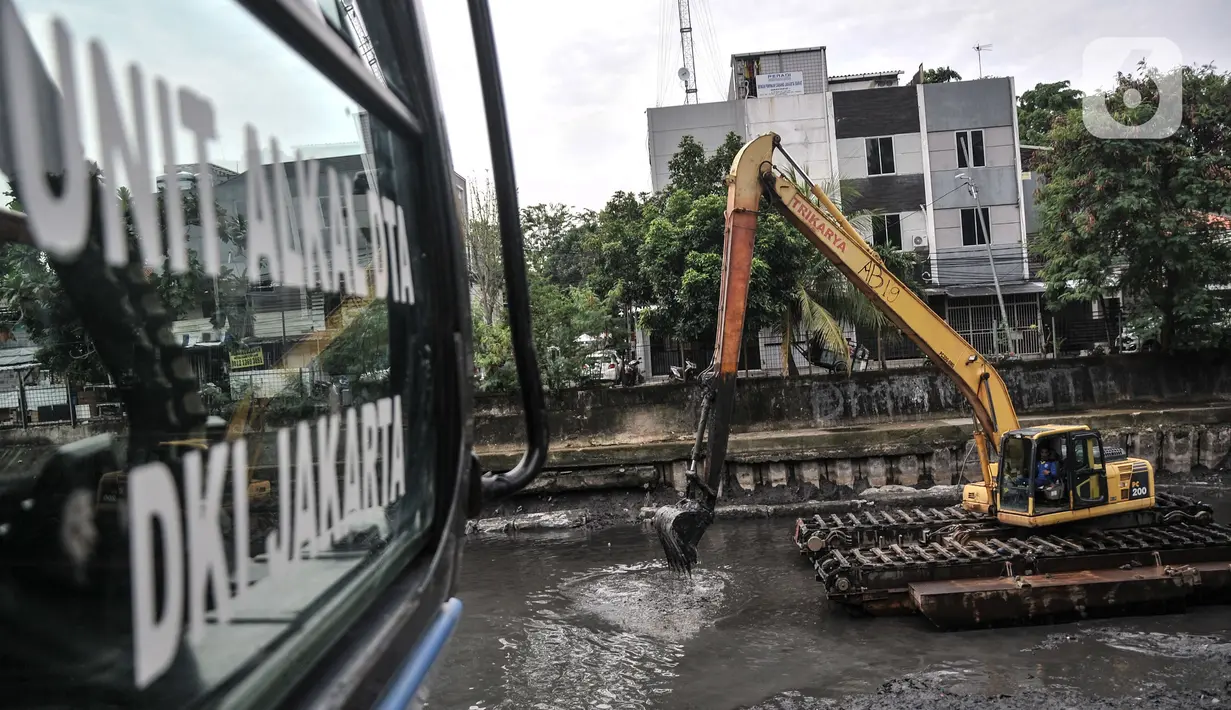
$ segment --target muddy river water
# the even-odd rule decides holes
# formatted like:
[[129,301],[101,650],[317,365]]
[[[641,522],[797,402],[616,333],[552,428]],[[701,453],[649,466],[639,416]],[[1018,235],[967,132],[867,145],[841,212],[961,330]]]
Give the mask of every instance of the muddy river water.
[[[857,619],[826,609],[819,584],[790,541],[791,519],[717,522],[700,545],[701,567],[690,581],[677,578],[665,569],[655,536],[632,526],[599,531],[470,540],[465,556],[460,595],[465,607],[463,619],[433,681],[430,708],[469,710],[682,708],[782,710],[845,706],[844,697],[875,692],[887,681],[905,676],[924,677],[938,691],[977,696],[1072,693],[1091,698],[1122,699],[1128,708],[1143,694],[1224,689],[1231,665],[1231,607],[1204,607],[1183,614],[988,631],[941,633],[919,618]],[[1213,503],[1219,520],[1231,520],[1231,495],[1206,486],[1169,489]]]

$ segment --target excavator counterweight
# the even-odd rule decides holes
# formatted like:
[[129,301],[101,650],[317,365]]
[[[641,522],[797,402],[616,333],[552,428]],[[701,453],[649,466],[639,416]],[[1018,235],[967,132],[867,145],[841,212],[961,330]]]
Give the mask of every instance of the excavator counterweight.
[[[950,629],[966,626],[955,610],[964,609],[987,624],[1115,611],[1119,599],[1137,609],[1160,588],[1186,599],[1202,584],[1202,600],[1231,595],[1231,575],[1221,573],[1231,559],[1231,529],[1213,523],[1211,509],[1196,500],[1156,494],[1152,464],[1104,445],[1100,433],[1084,425],[1020,425],[1008,388],[993,365],[889,269],[833,202],[782,149],[779,136],[770,133],[751,140],[736,154],[729,177],[716,341],[712,363],[699,379],[705,397],[688,471],[686,494],[678,504],[660,509],[653,520],[670,567],[687,572],[698,563],[697,546],[714,517],[721,490],[735,394],[736,368],[742,339],[758,214],[764,201],[778,211],[952,381],[971,407],[980,479],[963,487],[961,504],[950,509],[917,509],[903,514],[796,521],[795,542],[812,563],[831,600],[873,611],[911,609]],[[1043,570],[1058,576],[1032,598],[1031,583],[1019,580]],[[1132,577],[1120,565],[1139,566],[1148,558],[1160,569]],[[788,162],[790,173],[773,163],[776,155]],[[1081,588],[1084,573],[1093,581],[1089,589]],[[1009,602],[986,607],[988,598]]]

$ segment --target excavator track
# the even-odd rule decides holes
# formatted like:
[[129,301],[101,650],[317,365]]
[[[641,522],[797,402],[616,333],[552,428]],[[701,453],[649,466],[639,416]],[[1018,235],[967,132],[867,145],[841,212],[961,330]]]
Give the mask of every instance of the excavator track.
[[[966,510],[959,505],[946,507],[890,509],[813,516],[796,520],[793,539],[802,554],[811,559],[833,550],[847,550],[926,541],[934,536],[962,534],[965,538],[1011,536],[1022,533],[1021,529],[999,524],[994,517]],[[1204,523],[1212,520],[1212,508],[1198,500],[1185,496],[1157,492],[1155,508],[1103,518],[1096,518],[1065,526],[1065,534],[1075,530],[1131,528],[1180,523]]]
[[964,541],[950,535],[932,541],[830,551],[812,560],[830,603],[872,615],[921,614],[943,629],[977,628],[1106,616],[1179,611],[1192,604],[1231,602],[1231,527],[1217,523],[1176,523],[1171,525],[1096,531],[1084,535],[1046,534]]

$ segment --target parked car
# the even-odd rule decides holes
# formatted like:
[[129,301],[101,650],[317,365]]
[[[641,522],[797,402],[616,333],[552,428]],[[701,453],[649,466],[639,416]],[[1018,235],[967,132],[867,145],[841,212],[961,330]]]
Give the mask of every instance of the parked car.
[[615,350],[606,349],[594,352],[586,356],[586,361],[582,368],[582,377],[587,378],[614,381],[619,380],[619,359]]

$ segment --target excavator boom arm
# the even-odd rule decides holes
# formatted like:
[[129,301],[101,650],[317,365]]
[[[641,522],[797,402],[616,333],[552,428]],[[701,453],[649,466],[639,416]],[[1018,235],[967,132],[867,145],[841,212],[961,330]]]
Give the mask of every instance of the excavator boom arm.
[[763,196],[949,377],[972,406],[976,423],[975,436],[985,488],[992,491],[990,460],[998,448],[1002,433],[1018,428],[1019,423],[1006,386],[993,366],[884,265],[878,256],[822,190],[813,185],[807,194],[772,164],[775,149],[782,153],[777,134],[769,133],[750,141],[736,154],[729,177],[717,333],[710,385],[713,398],[699,427],[708,427],[703,475],[690,475],[689,489],[679,508],[661,511],[655,522],[672,567],[689,568],[695,559],[695,544],[712,518],[726,456],[735,391],[736,373],[743,333],[758,214]]

